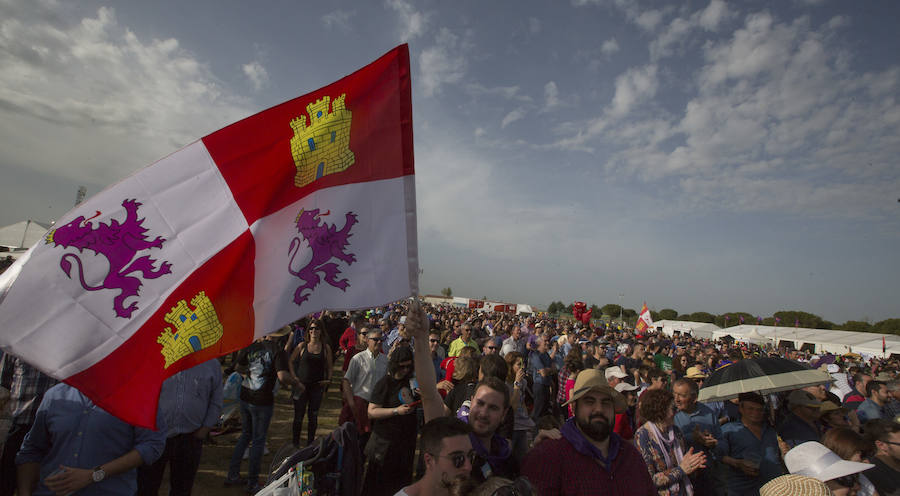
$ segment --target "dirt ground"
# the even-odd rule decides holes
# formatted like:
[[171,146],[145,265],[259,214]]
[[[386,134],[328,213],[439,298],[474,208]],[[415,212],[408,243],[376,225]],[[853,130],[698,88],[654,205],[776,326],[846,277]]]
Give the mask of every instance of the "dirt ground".
[[[224,487],[223,483],[225,479],[229,462],[240,432],[236,431],[215,437],[212,442],[204,445],[199,469],[195,482],[192,495],[197,496],[226,495],[246,495],[243,487]],[[280,389],[276,395],[274,413],[268,433],[266,446],[269,452],[262,460],[260,484],[264,483],[270,469],[274,455],[283,447],[291,443],[293,408],[288,389]],[[317,429],[317,437],[326,435],[337,428],[337,422],[341,407],[340,388],[342,358],[338,358],[332,378],[332,382],[324,398],[319,413],[319,421]],[[241,476],[247,477],[247,461],[243,460]],[[168,485],[165,481],[159,495],[168,495]],[[304,419],[304,432],[300,439],[305,441],[306,419]],[[167,482],[168,472],[165,477]]]

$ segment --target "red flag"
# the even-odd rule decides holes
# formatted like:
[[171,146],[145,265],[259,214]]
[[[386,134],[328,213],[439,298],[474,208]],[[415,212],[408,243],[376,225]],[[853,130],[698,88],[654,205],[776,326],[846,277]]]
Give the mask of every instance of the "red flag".
[[74,385],[111,414],[137,426],[153,427],[161,382],[170,375],[244,346],[302,316],[321,310],[374,307],[416,293],[418,281],[409,50],[404,44],[365,67],[332,84],[239,121],[188,146],[103,191],[64,216],[40,243],[0,276],[0,347],[52,376]]
[[644,302],[637,322],[635,326],[635,330],[636,334],[642,334],[649,328],[653,326],[653,321],[649,310],[645,302]]

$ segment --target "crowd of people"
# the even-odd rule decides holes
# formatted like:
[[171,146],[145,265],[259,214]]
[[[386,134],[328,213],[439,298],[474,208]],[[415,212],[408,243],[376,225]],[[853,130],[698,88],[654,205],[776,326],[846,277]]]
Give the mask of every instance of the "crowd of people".
[[[12,495],[18,479],[19,494],[157,494],[166,464],[170,464],[172,494],[190,494],[206,435],[218,419],[222,404],[222,369],[242,375],[239,399],[241,432],[227,467],[226,486],[244,486],[249,494],[261,490],[260,469],[278,385],[287,389],[294,405],[291,442],[299,449],[314,443],[319,411],[334,372],[340,373],[341,423],[350,422],[358,435],[365,469],[359,483],[364,495],[661,495],[900,494],[900,382],[897,359],[813,355],[809,352],[699,339],[686,335],[667,336],[649,329],[642,334],[598,321],[586,324],[545,315],[523,316],[425,304],[410,299],[370,311],[307,317],[249,345],[222,364],[213,360],[167,379],[160,397],[158,431],[134,428],[113,418],[72,387],[54,383],[12,355],[3,356],[0,384],[10,391],[11,424],[3,451],[0,496]],[[699,402],[699,391],[710,376],[741,361],[770,356],[787,357],[831,375],[829,382],[780,392],[747,391],[728,401]]]

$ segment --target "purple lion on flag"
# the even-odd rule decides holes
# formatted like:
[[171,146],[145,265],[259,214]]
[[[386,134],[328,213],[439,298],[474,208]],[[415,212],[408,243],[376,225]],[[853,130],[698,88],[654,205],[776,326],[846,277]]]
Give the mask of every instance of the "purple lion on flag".
[[57,247],[61,246],[65,248],[73,247],[82,252],[87,249],[105,257],[109,263],[109,271],[100,286],[91,286],[85,281],[82,260],[75,253],[65,253],[60,260],[60,267],[67,276],[72,279],[72,259],[78,266],[78,276],[81,286],[88,291],[97,291],[103,289],[119,290],[119,294],[113,299],[113,306],[117,317],[129,318],[138,307],[137,302],[132,302],[126,307],[124,303],[127,298],[138,296],[143,282],[141,278],[131,274],[138,272],[146,279],[156,279],[171,272],[171,264],[164,260],[157,269],[153,266],[158,261],[146,255],[134,259],[139,251],[162,247],[166,240],[158,236],[150,242],[144,234],[149,230],[142,226],[144,219],[137,216],[137,210],[142,204],[133,199],[126,199],[121,203],[126,212],[126,219],[120,224],[115,218],[108,224],[101,222],[95,227],[88,221],[102,214],[99,210],[90,219],[80,216],[69,223],[50,231],[45,238],[46,245],[52,243]]
[[299,237],[293,238],[290,244],[288,272],[306,281],[295,290],[293,301],[299,306],[303,303],[321,281],[318,273],[323,273],[325,282],[344,291],[350,286],[348,279],[336,279],[341,273],[336,263],[332,262],[332,258],[351,264],[357,260],[354,254],[344,252],[349,244],[350,230],[358,222],[356,214],[348,211],[345,215],[345,224],[339,231],[334,224],[330,225],[320,220],[320,217],[330,215],[330,210],[320,214],[319,209],[307,210],[301,209],[296,218],[296,228],[309,245],[312,255],[310,261],[301,269],[294,271],[291,266],[302,242]]

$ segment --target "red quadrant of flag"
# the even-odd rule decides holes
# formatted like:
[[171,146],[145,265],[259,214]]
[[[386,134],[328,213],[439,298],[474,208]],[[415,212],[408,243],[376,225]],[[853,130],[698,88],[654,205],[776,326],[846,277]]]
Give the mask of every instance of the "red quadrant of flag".
[[[332,84],[247,118],[205,137],[203,141],[233,193],[236,202],[250,224],[318,190],[338,185],[400,177],[414,173],[408,46],[403,44],[367,66]],[[335,141],[340,141],[348,131],[349,141],[339,153],[332,153]],[[311,167],[311,182],[299,169],[303,165]],[[295,154],[305,154],[300,159],[310,163],[298,165]]]

